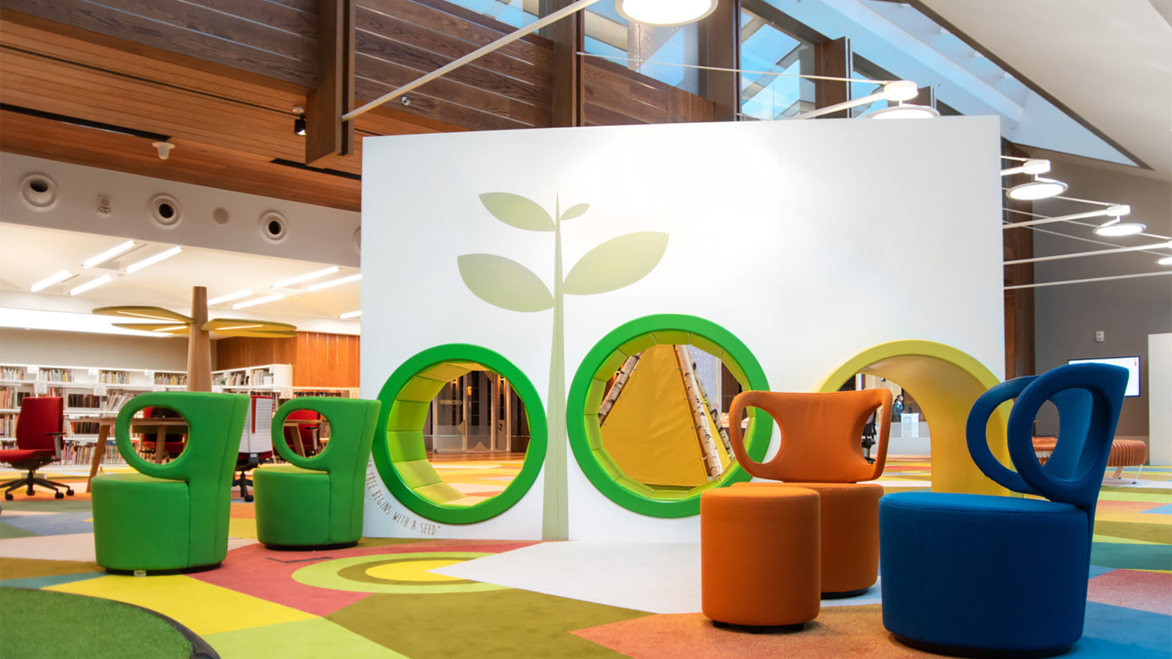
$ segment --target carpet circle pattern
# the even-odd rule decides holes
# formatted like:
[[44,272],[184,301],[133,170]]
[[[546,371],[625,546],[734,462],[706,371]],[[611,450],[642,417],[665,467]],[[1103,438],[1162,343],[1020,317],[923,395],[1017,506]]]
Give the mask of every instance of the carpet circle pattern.
[[423,552],[358,556],[326,561],[305,567],[293,573],[292,578],[297,582],[314,587],[355,592],[407,594],[438,594],[462,592],[480,592],[506,589],[504,586],[460,579],[430,572],[431,570],[494,554],[471,552]]

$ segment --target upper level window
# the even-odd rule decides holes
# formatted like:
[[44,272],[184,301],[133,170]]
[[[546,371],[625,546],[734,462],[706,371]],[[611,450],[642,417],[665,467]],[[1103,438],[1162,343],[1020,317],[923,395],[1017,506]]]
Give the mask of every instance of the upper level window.
[[780,119],[789,117],[814,108],[814,82],[796,75],[813,73],[813,46],[783,32],[760,16],[748,11],[741,11],[741,112],[746,117],[760,119]]
[[694,93],[699,93],[699,71],[692,67],[699,62],[699,30],[697,24],[677,26],[655,26],[638,23],[629,23],[616,12],[613,0],[603,0],[584,10],[585,52],[605,56],[611,61],[664,83]]
[[518,28],[537,21],[537,10],[538,2],[534,0],[447,0],[453,4],[492,18],[509,25]]

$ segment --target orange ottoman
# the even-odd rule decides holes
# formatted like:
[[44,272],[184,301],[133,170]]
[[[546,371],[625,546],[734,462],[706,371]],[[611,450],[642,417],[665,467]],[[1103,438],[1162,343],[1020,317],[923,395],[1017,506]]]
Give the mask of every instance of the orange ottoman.
[[884,492],[882,486],[872,483],[820,483],[793,482],[783,483],[754,482],[737,484],[736,487],[765,488],[798,488],[816,491],[820,495],[821,518],[820,544],[821,548],[821,596],[825,599],[849,597],[862,594],[877,582],[879,554],[878,503]]
[[819,563],[819,496],[814,490],[791,487],[739,487],[707,490],[701,496],[701,581],[703,614],[718,623],[751,626],[798,626],[817,617],[820,608]]

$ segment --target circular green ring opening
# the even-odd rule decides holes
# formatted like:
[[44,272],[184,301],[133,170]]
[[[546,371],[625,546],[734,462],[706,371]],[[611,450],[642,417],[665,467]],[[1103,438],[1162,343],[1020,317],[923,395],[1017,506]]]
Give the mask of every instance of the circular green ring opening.
[[[548,442],[547,422],[541,398],[530,381],[519,368],[498,353],[483,347],[467,344],[446,344],[427,349],[411,357],[391,374],[378,395],[382,404],[372,452],[378,472],[394,497],[412,511],[428,519],[443,523],[466,524],[484,521],[500,514],[514,505],[529,491],[543,464]],[[476,366],[483,367],[504,377],[518,394],[525,408],[530,431],[530,440],[521,470],[500,494],[470,506],[460,506],[441,503],[428,495],[446,487],[427,460],[422,430],[431,401],[444,384]]]
[[[652,517],[675,518],[699,514],[700,495],[703,490],[751,479],[739,465],[732,465],[720,479],[684,491],[653,488],[625,476],[603,447],[598,415],[607,380],[628,357],[654,345],[667,344],[693,345],[719,358],[745,390],[769,390],[765,374],[752,352],[733,334],[719,325],[695,316],[664,314],[643,317],[626,323],[606,335],[589,351],[574,376],[567,401],[567,428],[571,447],[579,465],[590,482],[607,498],[626,509]],[[758,462],[764,458],[772,432],[772,420],[766,415],[757,423],[757,410],[750,410],[751,425],[745,435],[746,451]]]

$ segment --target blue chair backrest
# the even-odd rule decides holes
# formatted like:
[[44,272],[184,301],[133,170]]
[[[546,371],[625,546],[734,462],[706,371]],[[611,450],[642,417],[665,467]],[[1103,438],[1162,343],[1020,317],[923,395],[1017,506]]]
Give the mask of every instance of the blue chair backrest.
[[[969,451],[978,467],[992,480],[1013,491],[1042,496],[1050,500],[1075,505],[1085,510],[1092,521],[1127,383],[1128,371],[1118,366],[1085,363],[1062,366],[1038,376],[1016,378],[992,387],[976,401],[968,417],[966,434]],[[1033,447],[1033,425],[1038,412],[1047,401],[1052,402],[1059,411],[1060,427],[1056,447],[1044,466],[1039,463]],[[989,448],[986,433],[988,418],[998,406],[1011,399],[1016,399],[1009,416],[1007,431],[1009,454],[1016,471],[1007,468],[994,458]]]

